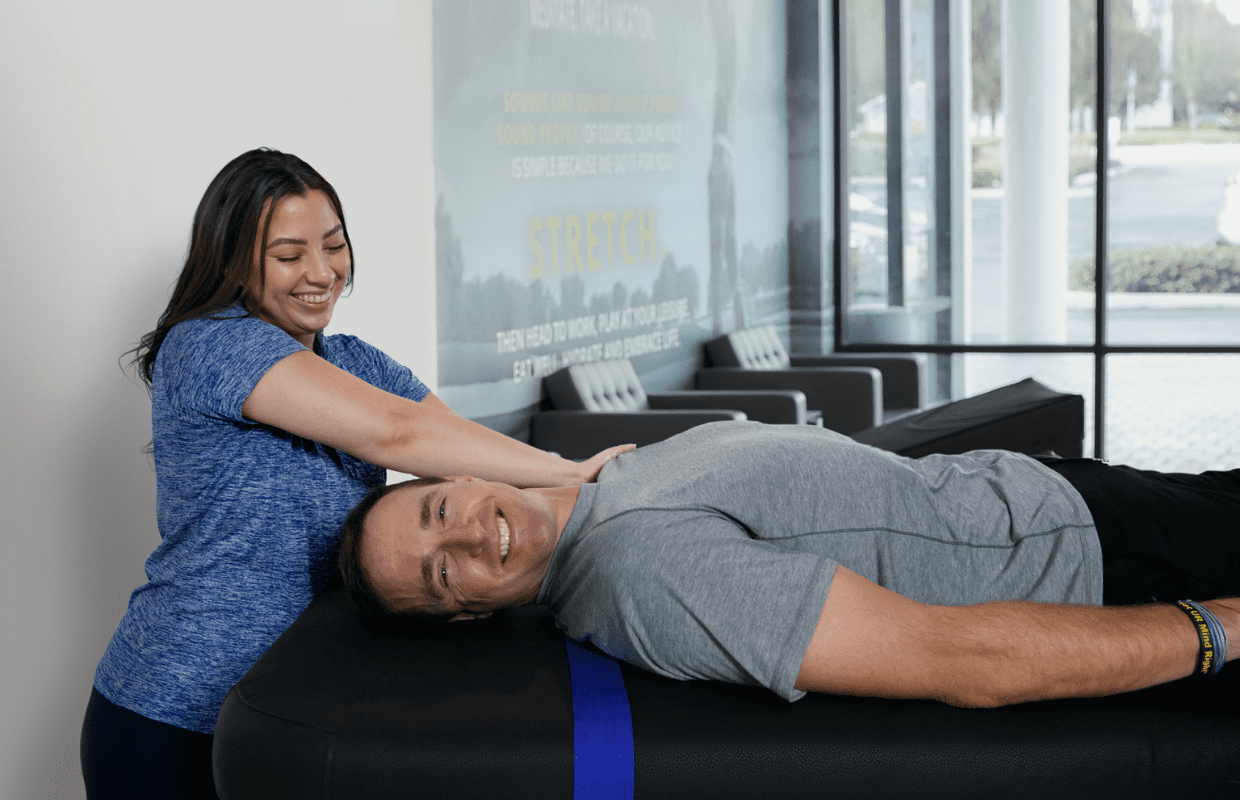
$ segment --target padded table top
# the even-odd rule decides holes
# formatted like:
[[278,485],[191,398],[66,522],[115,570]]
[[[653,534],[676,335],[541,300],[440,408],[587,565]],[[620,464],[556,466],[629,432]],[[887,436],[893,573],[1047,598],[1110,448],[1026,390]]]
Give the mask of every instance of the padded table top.
[[[1213,679],[1188,679],[1152,689],[1101,699],[1033,703],[992,710],[959,709],[928,701],[890,701],[815,694],[791,705],[765,690],[707,682],[675,682],[622,663],[621,672],[631,708],[635,797],[642,798],[899,797],[1084,798],[1240,797],[1240,707],[1227,696],[1240,685],[1240,668],[1231,665]],[[513,609],[483,621],[423,626],[377,625],[360,621],[343,587],[335,586],[318,598],[229,693],[217,726],[214,757],[217,789],[224,800],[259,798],[566,798],[573,796],[573,695],[564,637],[543,608]]]

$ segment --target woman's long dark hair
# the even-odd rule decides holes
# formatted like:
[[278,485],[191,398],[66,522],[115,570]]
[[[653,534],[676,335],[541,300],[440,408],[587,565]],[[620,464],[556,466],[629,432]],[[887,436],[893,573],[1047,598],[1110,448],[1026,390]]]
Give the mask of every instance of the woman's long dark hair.
[[[193,220],[188,255],[168,305],[154,330],[144,335],[133,352],[133,364],[149,388],[152,381],[155,359],[171,327],[187,319],[209,316],[240,301],[250,313],[257,307],[260,299],[251,297],[246,285],[255,265],[255,243],[261,241],[265,250],[272,210],[285,195],[305,196],[310,191],[321,191],[327,196],[341,222],[343,234],[352,257],[352,247],[339,197],[329,182],[297,156],[265,148],[248,151],[229,162],[211,182],[199,204]],[[265,268],[260,257],[259,287],[265,286]],[[352,265],[345,286],[352,286],[353,272]]]

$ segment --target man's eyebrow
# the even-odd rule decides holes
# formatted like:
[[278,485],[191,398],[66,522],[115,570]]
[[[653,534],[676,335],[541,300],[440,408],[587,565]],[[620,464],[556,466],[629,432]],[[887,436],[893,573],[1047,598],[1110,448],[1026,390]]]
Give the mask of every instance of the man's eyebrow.
[[[429,556],[424,556],[422,563],[422,573],[424,584],[428,593],[435,601],[443,600],[443,595],[435,578],[432,561]],[[425,531],[429,529],[431,521],[431,505],[434,495],[434,491],[426,491],[421,498],[420,519],[421,529]]]
[[[306,246],[307,240],[288,237],[281,237],[270,242],[267,247],[269,249],[276,246],[288,244]],[[343,225],[339,224],[324,234],[322,238],[325,240],[337,233],[343,231]]]

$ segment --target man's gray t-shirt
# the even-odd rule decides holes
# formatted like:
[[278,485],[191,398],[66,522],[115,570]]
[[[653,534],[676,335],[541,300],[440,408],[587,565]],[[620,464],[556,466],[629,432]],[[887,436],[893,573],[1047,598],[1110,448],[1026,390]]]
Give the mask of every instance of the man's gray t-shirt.
[[585,484],[549,566],[537,603],[550,607],[569,637],[592,643],[612,656],[673,678],[718,680],[767,687],[791,701],[804,695],[793,686],[838,564],[915,601],[946,605],[963,605],[1003,599],[1100,604],[1102,595],[1101,551],[1091,515],[1079,494],[1061,477],[1027,456],[997,450],[911,460],[864,445],[822,428],[725,422],[701,426],[666,441],[616,458],[605,467],[596,485]]

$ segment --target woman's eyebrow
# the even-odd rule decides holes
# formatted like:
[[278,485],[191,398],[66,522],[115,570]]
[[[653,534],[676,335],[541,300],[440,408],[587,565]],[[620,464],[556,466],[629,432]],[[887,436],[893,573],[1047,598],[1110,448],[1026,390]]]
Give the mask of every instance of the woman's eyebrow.
[[[281,237],[270,242],[267,247],[268,250],[276,246],[288,244],[306,246],[307,240],[288,237]],[[343,231],[343,225],[339,224],[324,234],[322,238],[325,240],[337,233]]]
[[306,240],[287,237],[282,237],[271,241],[268,245],[268,249],[278,246],[288,244],[305,246],[307,244]]

